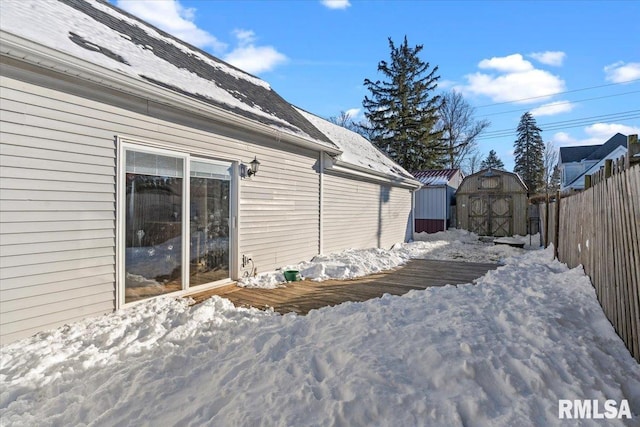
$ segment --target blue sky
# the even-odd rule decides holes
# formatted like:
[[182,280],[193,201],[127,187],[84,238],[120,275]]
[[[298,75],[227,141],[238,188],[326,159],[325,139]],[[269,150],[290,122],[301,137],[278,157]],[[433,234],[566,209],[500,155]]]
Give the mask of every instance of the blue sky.
[[424,44],[421,59],[439,68],[440,82],[438,91],[457,89],[476,110],[476,118],[491,120],[491,125],[479,142],[479,149],[484,155],[494,148],[509,170],[513,168],[513,143],[518,122],[523,112],[532,111],[546,141],[552,141],[556,146],[600,144],[616,133],[640,133],[640,33],[637,28],[640,9],[640,1],[464,1],[252,0],[198,0],[110,0],[115,4],[144,20],[265,80],[282,96],[294,105],[326,118],[348,111],[358,119],[362,117],[362,100],[368,93],[363,84],[365,77],[373,80],[383,78],[377,72],[378,61],[389,59],[389,36],[398,46],[406,34],[410,45]]

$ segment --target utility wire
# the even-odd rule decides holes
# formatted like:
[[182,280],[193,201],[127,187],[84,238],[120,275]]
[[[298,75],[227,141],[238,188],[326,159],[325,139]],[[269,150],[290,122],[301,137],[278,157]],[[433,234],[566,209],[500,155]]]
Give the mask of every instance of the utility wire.
[[[592,116],[561,121],[549,122],[542,124],[537,125],[544,131],[550,126],[555,126],[561,124],[572,124],[572,122],[579,122],[599,120],[604,120],[602,119],[611,120],[630,115],[635,115],[640,113],[640,110],[630,110],[628,111]],[[512,132],[514,130],[511,128],[509,129],[503,129],[494,131],[490,131],[483,134],[483,136],[492,134],[497,133]]]
[[576,89],[568,91],[558,92],[542,95],[531,97],[496,103],[483,105],[474,107],[477,109],[482,108],[492,107],[494,106],[515,103],[542,98],[546,98],[557,95],[572,93],[589,90],[617,85],[630,83],[640,81],[640,79],[632,79],[632,80],[602,85]]
[[[629,111],[605,115],[595,116],[571,120],[553,122],[537,125],[544,131],[551,131],[581,127],[593,123],[594,121],[607,120],[626,121],[640,118],[640,110],[631,110]],[[477,137],[477,140],[483,140],[501,138],[517,134],[517,129],[503,129],[485,133]]]
[[[553,103],[553,106],[584,102],[603,99],[608,98],[622,96],[631,94],[640,93],[640,89],[639,91],[633,91],[620,93],[616,94],[597,97],[583,99],[572,101],[565,101],[561,102]],[[506,111],[486,114],[478,117],[482,118],[485,117],[500,115],[517,112],[530,111],[534,109],[528,108],[523,109],[512,110]],[[543,108],[546,106],[536,107],[537,108]]]

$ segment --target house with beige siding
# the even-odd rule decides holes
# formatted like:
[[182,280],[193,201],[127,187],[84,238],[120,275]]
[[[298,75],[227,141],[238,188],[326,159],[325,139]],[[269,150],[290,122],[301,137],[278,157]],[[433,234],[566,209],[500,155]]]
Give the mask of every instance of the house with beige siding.
[[389,247],[410,235],[412,192],[421,185],[409,173],[384,156],[360,136],[289,104],[266,83],[106,3],[94,0],[29,0],[3,3],[0,36],[0,343],[4,343],[85,317],[106,313],[161,295],[184,295],[312,258],[318,254],[352,248]]

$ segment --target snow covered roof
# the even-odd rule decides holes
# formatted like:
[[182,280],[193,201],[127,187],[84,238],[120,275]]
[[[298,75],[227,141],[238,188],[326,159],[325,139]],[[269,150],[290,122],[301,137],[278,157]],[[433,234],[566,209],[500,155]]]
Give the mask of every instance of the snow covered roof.
[[423,185],[428,186],[432,186],[445,185],[449,183],[455,176],[459,171],[459,169],[430,169],[428,170],[416,171],[412,172],[413,176],[419,180]]
[[[146,84],[151,83],[173,92],[208,104],[279,130],[335,148],[327,138],[307,121],[264,81],[238,69],[150,25],[104,1],[94,0],[3,0],[0,27],[2,31],[99,66],[126,75]],[[2,53],[6,54],[11,51],[3,42]]]
[[299,112],[334,143],[342,152],[337,159],[338,160],[356,167],[383,174],[395,179],[415,181],[415,178],[411,174],[380,151],[369,141],[359,134],[301,109],[295,108]]

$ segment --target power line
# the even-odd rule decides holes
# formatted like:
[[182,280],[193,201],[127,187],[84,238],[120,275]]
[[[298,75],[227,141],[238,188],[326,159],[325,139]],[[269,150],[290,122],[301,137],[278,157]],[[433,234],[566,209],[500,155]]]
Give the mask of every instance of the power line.
[[[630,110],[624,112],[614,113],[605,115],[593,116],[588,117],[562,121],[550,122],[538,125],[543,131],[552,131],[580,127],[591,124],[595,121],[607,120],[626,121],[640,118],[640,110]],[[501,138],[518,134],[516,129],[503,129],[485,133],[477,137],[477,140],[483,140]]]
[[500,105],[515,103],[542,98],[546,98],[557,95],[572,93],[583,91],[612,86],[640,81],[640,79],[632,79],[632,80],[602,85],[583,88],[560,92],[551,93],[532,97],[524,98],[508,101],[478,106],[475,107],[476,109],[481,108],[485,108]]
[[[596,120],[615,120],[619,118],[622,118],[631,114],[639,114],[640,110],[631,110],[627,111],[602,115],[592,116],[568,120],[549,122],[542,124],[537,125],[543,130],[547,130],[547,127],[567,124],[571,124],[575,122],[590,122]],[[498,133],[513,133],[515,129],[512,128],[508,129],[503,129],[484,133],[482,136],[492,135]]]
[[[554,102],[553,106],[584,102],[589,101],[597,100],[614,97],[622,96],[630,94],[640,93],[640,89],[639,91],[633,91],[620,93],[616,94],[597,97],[583,99],[572,101],[566,101],[555,103]],[[522,109],[512,110],[500,112],[487,114],[480,116],[480,118],[511,113],[518,112],[529,111],[533,110],[530,108],[526,108]],[[537,107],[538,108],[542,108],[545,106]]]

